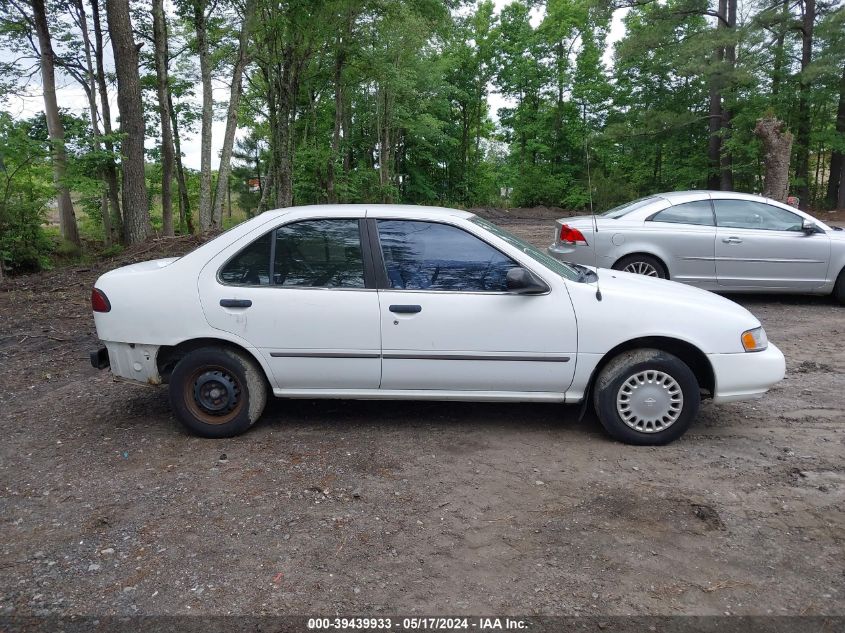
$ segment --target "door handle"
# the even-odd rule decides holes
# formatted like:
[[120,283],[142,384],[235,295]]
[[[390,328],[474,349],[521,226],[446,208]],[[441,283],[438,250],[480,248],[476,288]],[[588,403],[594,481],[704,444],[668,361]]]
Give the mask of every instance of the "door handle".
[[221,299],[219,303],[221,307],[234,308],[247,308],[252,305],[252,301],[247,299]]
[[727,237],[729,238],[724,238],[722,239],[723,243],[730,244],[738,244],[742,243],[743,240],[737,237]]
[[422,308],[420,305],[409,305],[395,304],[389,306],[389,311],[396,313],[417,313],[421,312]]

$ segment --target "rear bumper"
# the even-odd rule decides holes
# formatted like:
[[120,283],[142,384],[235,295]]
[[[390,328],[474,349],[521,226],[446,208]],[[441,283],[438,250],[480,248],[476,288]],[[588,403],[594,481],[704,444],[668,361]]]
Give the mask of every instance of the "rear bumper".
[[714,372],[715,386],[713,402],[721,403],[758,398],[785,377],[785,360],[781,351],[770,342],[768,348],[761,352],[725,354],[708,354]]
[[116,342],[104,341],[105,347],[91,353],[91,362],[94,367],[100,369],[110,367],[113,376],[155,385],[161,384],[162,380],[156,363],[159,346]]
[[566,262],[571,262],[601,268],[610,268],[614,262],[613,258],[606,255],[600,254],[597,256],[592,246],[580,244],[575,245],[556,242],[547,247],[547,253],[559,260]]

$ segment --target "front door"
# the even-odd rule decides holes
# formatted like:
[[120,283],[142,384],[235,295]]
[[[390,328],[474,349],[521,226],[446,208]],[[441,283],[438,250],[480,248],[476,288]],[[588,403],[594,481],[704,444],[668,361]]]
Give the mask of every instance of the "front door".
[[377,291],[366,287],[360,225],[363,221],[356,218],[328,218],[292,221],[258,237],[233,252],[227,251],[212,260],[200,274],[200,294],[205,315],[212,327],[237,335],[259,350],[272,369],[276,388],[289,391],[319,389],[377,389],[380,381],[380,361],[379,306]]
[[830,239],[825,233],[805,234],[802,230],[803,217],[782,208],[756,201],[716,199],[714,203],[717,222],[716,249],[716,268],[719,285],[733,288],[811,290],[825,283],[830,255]]
[[657,213],[644,223],[644,230],[648,232],[646,239],[655,246],[655,253],[663,256],[669,268],[670,278],[675,281],[696,285],[713,285],[716,280],[714,256],[715,223],[711,203],[709,198],[675,204]]
[[508,293],[505,284],[506,272],[519,264],[486,242],[462,228],[443,223],[392,219],[375,220],[380,243],[387,288],[379,291],[381,315],[382,351],[382,389],[505,392],[564,392],[572,381],[577,347],[576,319],[567,292],[559,285],[545,295],[518,295]]

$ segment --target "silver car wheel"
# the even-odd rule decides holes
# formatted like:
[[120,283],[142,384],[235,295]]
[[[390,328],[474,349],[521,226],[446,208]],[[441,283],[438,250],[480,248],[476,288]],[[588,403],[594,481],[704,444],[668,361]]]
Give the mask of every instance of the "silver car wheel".
[[641,433],[657,433],[665,430],[675,423],[683,410],[683,392],[677,381],[670,375],[658,370],[643,370],[630,377],[622,384],[617,393],[616,404],[617,411],[624,424]]
[[643,261],[633,261],[624,267],[623,271],[647,276],[656,277],[660,276],[656,268],[650,263]]

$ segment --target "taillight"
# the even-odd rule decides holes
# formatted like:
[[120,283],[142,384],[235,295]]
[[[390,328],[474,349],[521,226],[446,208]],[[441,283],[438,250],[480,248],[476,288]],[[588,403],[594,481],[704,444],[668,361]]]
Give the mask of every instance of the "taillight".
[[586,245],[587,242],[581,231],[566,224],[562,224],[560,232],[560,242],[564,242],[572,244],[582,243]]
[[110,303],[104,292],[94,287],[91,294],[91,302],[93,311],[98,312],[108,312],[112,309]]

